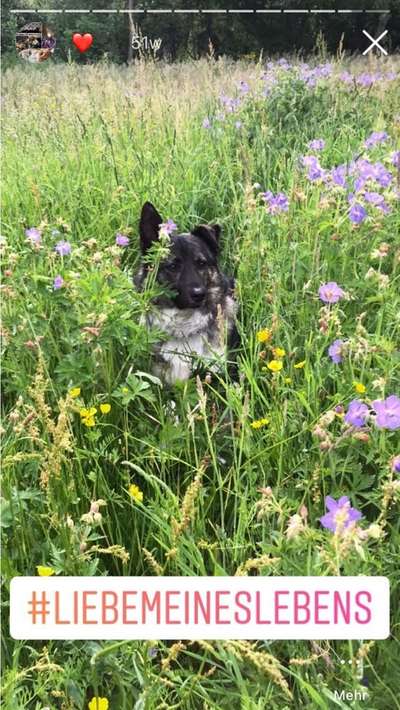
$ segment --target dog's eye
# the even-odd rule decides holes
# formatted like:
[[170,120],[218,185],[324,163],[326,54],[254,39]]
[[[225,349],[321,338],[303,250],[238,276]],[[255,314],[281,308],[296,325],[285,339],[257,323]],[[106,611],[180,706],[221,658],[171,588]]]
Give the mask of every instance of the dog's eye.
[[175,271],[179,268],[179,264],[180,265],[178,260],[172,260],[174,261],[170,261],[165,264],[166,268],[171,271]]
[[196,266],[199,268],[203,268],[207,265],[207,261],[203,258],[200,258],[196,259]]

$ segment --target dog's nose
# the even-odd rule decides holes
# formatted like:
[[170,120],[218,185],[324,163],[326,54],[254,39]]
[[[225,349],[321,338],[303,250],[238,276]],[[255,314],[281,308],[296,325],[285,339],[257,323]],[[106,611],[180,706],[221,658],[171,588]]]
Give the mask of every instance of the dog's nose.
[[199,303],[203,300],[205,296],[206,290],[204,287],[193,287],[191,290],[191,297],[195,302]]

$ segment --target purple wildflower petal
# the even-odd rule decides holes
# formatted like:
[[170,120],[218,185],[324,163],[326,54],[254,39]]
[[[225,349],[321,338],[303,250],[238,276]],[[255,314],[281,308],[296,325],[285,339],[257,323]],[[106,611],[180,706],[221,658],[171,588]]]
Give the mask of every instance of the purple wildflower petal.
[[318,519],[319,520],[323,527],[332,531],[333,532],[335,532],[336,526],[336,524],[334,520],[333,513],[328,513]]
[[392,471],[396,473],[400,473],[400,455],[396,455],[392,460],[392,464],[391,465]]
[[128,237],[120,233],[117,233],[115,238],[115,242],[117,246],[124,247],[128,246],[130,241]]
[[392,163],[395,167],[400,168],[400,151],[396,151],[392,154],[391,159]]
[[28,240],[33,244],[40,244],[42,232],[38,229],[34,227],[25,230],[25,234]]
[[342,360],[342,351],[343,341],[339,339],[337,339],[330,345],[328,349],[328,353],[332,360],[335,364],[339,364]]
[[374,146],[387,140],[389,135],[385,132],[372,132],[370,136],[365,140],[364,145],[367,149]]
[[400,428],[400,399],[395,395],[391,395],[384,400],[376,400],[371,403],[376,413],[376,418],[375,422],[378,427],[391,430],[395,430]]
[[365,423],[366,417],[368,416],[369,412],[367,405],[359,400],[354,400],[350,403],[344,418],[345,422],[353,426],[358,427],[362,427]]
[[329,282],[322,285],[319,289],[319,297],[323,302],[328,303],[335,303],[340,300],[340,298],[344,296],[344,292],[338,285],[336,282]]
[[343,496],[336,502],[332,497],[328,496],[325,500],[325,504],[329,512],[322,516],[319,520],[323,527],[327,528],[333,532],[337,532],[339,525],[339,532],[341,532],[362,517],[361,512],[351,507],[351,506],[348,496]]
[[57,290],[63,287],[64,285],[64,280],[61,275],[57,275],[54,279],[53,284],[53,290]]
[[325,145],[325,141],[322,139],[315,139],[311,141],[310,141],[308,145],[308,147],[312,150],[314,150],[319,151],[324,149]]
[[328,511],[335,511],[337,506],[337,502],[331,496],[327,496],[325,499],[325,504]]
[[346,524],[346,528],[350,523],[358,521],[362,516],[361,512],[355,509],[351,508],[349,508],[348,515],[348,520]]
[[169,218],[166,222],[159,225],[159,229],[168,234],[170,234],[176,230],[177,229],[177,225],[173,222],[173,220]]
[[349,217],[351,221],[355,224],[359,224],[367,217],[367,213],[364,207],[359,203],[354,203],[351,207],[349,211]]
[[53,249],[61,256],[65,256],[71,253],[71,246],[69,242],[64,240],[60,240]]

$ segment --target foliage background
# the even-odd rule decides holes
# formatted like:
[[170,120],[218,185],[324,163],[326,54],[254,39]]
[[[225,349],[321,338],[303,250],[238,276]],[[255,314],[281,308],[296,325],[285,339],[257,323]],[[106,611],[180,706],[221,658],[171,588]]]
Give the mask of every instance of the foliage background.
[[[325,138],[324,165],[331,166],[363,153],[363,142],[372,131],[388,130],[390,143],[375,149],[374,158],[389,164],[389,152],[399,143],[398,81],[375,81],[372,86],[346,85],[338,78],[345,69],[357,74],[398,71],[398,58],[335,63],[327,78],[311,88],[294,73],[274,65],[278,82],[268,98],[259,94],[265,64],[209,57],[176,65],[142,58],[128,67],[78,58],[65,66],[15,66],[5,72],[3,275],[4,320],[3,399],[3,569],[6,591],[11,576],[35,574],[38,565],[49,566],[55,574],[373,574],[389,576],[392,587],[392,638],[383,642],[227,642],[167,644],[74,642],[24,643],[3,636],[3,701],[6,709],[85,709],[93,696],[107,698],[111,708],[321,708],[366,706],[334,699],[333,690],[368,690],[368,708],[399,707],[398,572],[399,519],[391,460],[399,453],[397,433],[370,428],[365,441],[345,436],[338,416],[331,425],[332,447],[325,451],[312,433],[322,414],[355,399],[354,381],[364,383],[367,402],[396,390],[399,358],[398,249],[399,215],[373,212],[357,227],[348,220],[346,199],[306,180],[299,161],[313,138]],[[184,229],[200,221],[219,221],[223,227],[222,264],[237,277],[242,341],[238,384],[222,378],[165,389],[149,376],[151,344],[159,334],[148,332],[139,321],[155,292],[134,293],[130,277],[138,261],[137,222],[141,205],[148,198]],[[362,527],[378,526],[377,537],[339,539],[319,526],[326,495],[347,495],[363,515]],[[333,312],[327,329],[321,329],[320,283],[335,279],[349,295]],[[332,364],[326,350],[337,334],[364,344],[359,358],[350,356],[340,366]],[[289,213],[271,217],[256,195],[260,189],[284,192],[290,199]],[[238,97],[242,81],[251,88],[237,111],[220,122],[221,94]],[[274,346],[286,350],[282,373],[263,370]],[[307,522],[294,538],[288,536],[288,522],[306,508]],[[95,427],[85,427],[78,411],[83,407],[97,407]],[[389,257],[378,265],[371,255],[383,241],[389,245]],[[25,229],[35,227],[42,231],[41,249],[26,239]],[[70,241],[72,254],[61,258],[53,249],[60,238]],[[130,248],[124,252],[114,244],[117,231],[130,236]],[[90,518],[91,502],[102,500],[96,525]],[[269,327],[273,339],[261,345],[256,332]],[[267,416],[268,426],[253,430],[250,424]],[[131,484],[139,487],[143,500],[128,495]],[[65,286],[54,291],[54,278],[61,273]],[[111,412],[100,415],[100,403],[111,403]],[[205,117],[212,118],[212,130],[203,127]],[[67,393],[79,386],[78,399]]]

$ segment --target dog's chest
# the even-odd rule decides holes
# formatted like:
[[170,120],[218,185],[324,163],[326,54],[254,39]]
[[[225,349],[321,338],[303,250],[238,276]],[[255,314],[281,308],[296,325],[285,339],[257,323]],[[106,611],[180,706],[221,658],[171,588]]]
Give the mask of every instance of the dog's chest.
[[168,337],[157,345],[156,352],[156,372],[165,380],[170,383],[180,380],[187,380],[191,375],[194,357],[208,361],[220,358],[225,352],[225,347],[220,338],[216,321],[210,313],[204,313],[195,309],[182,310],[175,308],[160,308],[157,312],[148,317],[148,324],[163,331]]

